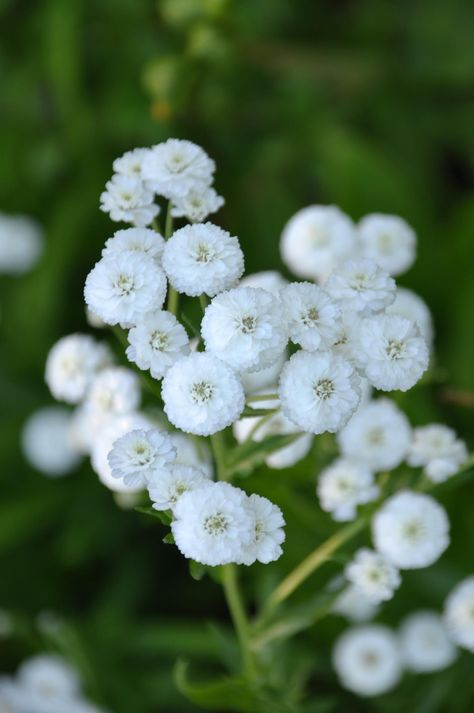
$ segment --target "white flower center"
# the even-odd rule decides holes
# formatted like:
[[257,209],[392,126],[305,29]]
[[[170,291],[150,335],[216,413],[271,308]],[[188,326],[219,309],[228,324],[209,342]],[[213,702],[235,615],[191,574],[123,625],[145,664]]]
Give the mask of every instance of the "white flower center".
[[374,427],[367,432],[367,443],[373,446],[378,446],[383,444],[384,440],[384,431],[382,427]]
[[379,663],[379,658],[375,651],[371,650],[366,650],[361,652],[361,662],[369,668],[375,667]]
[[367,289],[368,285],[368,278],[366,274],[362,273],[357,273],[353,275],[351,282],[351,286],[354,290],[358,291],[362,291]]
[[354,490],[352,481],[348,480],[350,479],[341,478],[337,481],[337,488],[341,494],[346,494],[350,493]]
[[334,392],[334,385],[331,379],[322,379],[313,385],[313,390],[316,397],[321,400],[327,400]]
[[250,334],[254,333],[257,325],[257,320],[255,316],[251,315],[247,315],[237,318],[236,320],[238,328],[243,334]]
[[391,235],[387,233],[380,233],[377,238],[377,246],[381,253],[391,253],[393,246],[393,240]]
[[301,314],[301,320],[304,326],[308,327],[312,327],[316,324],[319,319],[319,313],[316,307],[310,307],[306,312]]
[[221,535],[225,533],[228,528],[229,523],[228,523],[227,519],[223,513],[218,512],[213,515],[207,517],[204,521],[203,526],[205,531],[209,534],[213,536]]
[[310,241],[314,248],[325,247],[329,242],[329,237],[327,232],[320,227],[313,226],[309,228],[308,233]]
[[148,444],[148,443],[141,442],[135,445],[133,451],[134,456],[133,459],[135,464],[139,466],[143,466],[148,465],[152,462],[153,458],[153,454]]
[[205,381],[201,381],[193,384],[190,390],[192,400],[198,404],[203,404],[208,403],[212,399],[214,392],[214,386],[210,383]]
[[425,532],[425,528],[423,524],[420,520],[415,519],[411,519],[404,522],[402,528],[402,532],[405,538],[413,543],[415,543],[420,540],[423,536]]
[[151,333],[149,343],[151,347],[154,351],[165,351],[169,346],[169,336],[165,333],[157,330]]
[[199,263],[208,263],[212,261],[215,257],[215,251],[209,244],[203,243],[199,243],[195,249],[194,259]]
[[394,339],[389,339],[387,343],[386,349],[386,353],[390,360],[397,360],[403,358],[405,350],[405,343]]
[[133,277],[129,275],[125,274],[121,274],[117,276],[117,277],[113,285],[117,293],[121,296],[127,296],[131,294],[135,286]]
[[170,495],[169,499],[170,503],[174,505],[183,494],[189,490],[189,489],[183,482],[179,482],[175,484],[173,491]]

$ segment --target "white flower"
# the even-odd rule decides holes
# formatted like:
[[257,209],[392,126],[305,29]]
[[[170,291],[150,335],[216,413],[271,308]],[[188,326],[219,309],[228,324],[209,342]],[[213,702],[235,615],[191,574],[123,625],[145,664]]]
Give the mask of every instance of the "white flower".
[[362,321],[359,334],[360,358],[364,363],[366,377],[375,388],[385,391],[396,390],[407,391],[419,380],[428,366],[429,358],[429,352],[425,342],[414,323],[395,315],[378,315]]
[[84,409],[94,426],[99,426],[105,423],[110,417],[134,411],[139,407],[141,400],[141,393],[140,384],[137,374],[127,368],[118,366],[104,369],[96,376],[91,385],[84,404]]
[[87,276],[84,293],[87,305],[108,324],[115,325],[119,323],[123,326],[129,326],[139,322],[147,312],[161,309],[166,295],[166,279],[162,270],[150,256],[134,251],[129,251],[106,257],[101,259]]
[[13,274],[22,274],[31,269],[37,262],[43,249],[43,232],[39,225],[29,217],[20,215],[10,215],[0,214],[0,273]]
[[162,471],[154,478],[148,487],[148,491],[153,504],[153,508],[158,511],[167,510],[174,510],[177,504],[184,493],[212,485],[212,481],[206,476],[204,472],[197,468],[189,465],[176,464],[166,470]]
[[338,338],[338,327],[337,323],[340,316],[340,309],[329,297],[325,291],[316,285],[306,283],[292,283],[282,289],[279,295],[283,304],[284,312],[288,325],[290,339],[295,343],[301,345],[303,349],[311,351],[331,346]]
[[171,423],[180,430],[198,435],[210,435],[225,428],[237,420],[244,407],[245,400],[242,386],[234,372],[228,365],[210,354],[202,353],[194,353],[176,362],[168,371],[162,383],[162,395],[166,414]]
[[399,630],[399,637],[403,663],[409,670],[418,673],[427,673],[441,670],[453,663],[457,656],[457,649],[449,637],[446,628],[440,615],[431,611],[417,611],[404,619]]
[[252,372],[245,372],[240,375],[244,389],[247,394],[254,394],[258,392],[273,393],[277,391],[277,384],[283,367],[288,359],[288,354],[286,349],[273,364],[263,369]]
[[278,559],[283,552],[281,545],[285,539],[285,534],[283,529],[285,522],[280,508],[267,499],[253,493],[246,499],[246,508],[252,513],[254,520],[254,533],[250,544],[245,547],[240,562],[249,566],[257,560],[262,563],[267,564]]
[[377,614],[380,606],[372,599],[364,595],[361,590],[353,586],[348,586],[338,595],[331,609],[332,613],[340,615],[352,622],[364,622],[373,619]]
[[174,139],[170,139],[149,149],[142,162],[142,176],[145,180],[147,186],[156,193],[174,201],[185,196],[191,191],[201,189],[211,184],[215,168],[215,164],[201,147],[189,141]]
[[141,177],[142,164],[144,159],[148,154],[149,149],[143,148],[136,148],[125,153],[120,157],[114,160],[113,165],[113,169],[116,174],[133,177]]
[[53,346],[48,355],[46,363],[45,380],[52,394],[56,399],[72,403],[77,403],[85,397],[88,388],[98,372],[107,366],[112,362],[111,352],[106,344],[100,343],[88,335],[78,334],[72,334],[62,338]]
[[23,662],[18,671],[17,680],[21,688],[47,703],[48,698],[53,706],[58,702],[73,699],[79,695],[80,683],[76,672],[62,659],[56,656],[45,654],[41,654]]
[[159,264],[164,248],[165,242],[162,236],[154,230],[147,228],[129,228],[116,231],[112,237],[107,240],[102,251],[102,257],[108,257],[115,256],[124,252],[133,252],[142,253],[152,258]]
[[293,355],[284,368],[280,378],[279,393],[283,414],[306,432],[317,434],[327,431],[335,432],[343,427],[357,407],[360,399],[360,380],[351,364],[340,357],[329,352],[313,353],[301,351]]
[[433,340],[434,333],[433,322],[430,310],[421,297],[412,291],[403,287],[398,287],[396,294],[395,301],[387,308],[386,313],[391,314],[398,315],[415,323],[428,346],[431,347]]
[[347,630],[338,638],[333,651],[333,664],[343,686],[361,696],[376,696],[391,690],[399,681],[402,671],[401,658],[396,637],[388,628],[380,625],[367,625]]
[[359,330],[361,322],[361,316],[357,313],[342,309],[336,323],[334,324],[335,336],[332,346],[332,351],[338,354],[345,359],[353,362],[355,366],[360,366],[360,361]]
[[364,465],[340,458],[321,471],[317,486],[317,494],[320,501],[321,508],[332,515],[333,519],[337,521],[349,521],[355,519],[357,506],[375,500],[378,495],[378,488],[375,484],[372,472]]
[[342,454],[347,457],[365,464],[374,471],[389,471],[397,467],[407,455],[411,439],[411,429],[408,420],[403,412],[390,400],[386,398],[380,398],[360,407],[344,428],[339,432],[337,437]]
[[415,261],[416,255],[416,235],[412,228],[401,217],[374,213],[364,216],[357,226],[358,237],[363,255],[373,260],[391,275],[399,275],[407,271]]
[[260,288],[268,291],[277,296],[280,290],[286,286],[288,282],[278,271],[268,270],[250,274],[242,278],[238,286],[245,287]]
[[123,479],[124,484],[132,488],[143,488],[155,482],[160,476],[162,471],[170,468],[176,457],[176,450],[169,435],[165,432],[158,429],[143,430],[139,429],[131,431],[117,439],[114,443],[112,449],[108,455],[108,460],[112,476],[118,479]]
[[63,407],[55,406],[38,409],[29,417],[22,430],[21,439],[23,452],[27,460],[34,468],[51,477],[57,477],[68,473],[80,463],[80,455],[73,442],[71,429],[72,423],[72,413]]
[[431,424],[423,427],[415,428],[413,432],[413,438],[407,458],[409,465],[417,467],[422,466],[427,477],[434,482],[442,482],[459,471],[460,467],[465,463],[468,457],[468,453],[465,443],[458,438],[453,430],[442,424]]
[[179,323],[174,315],[166,311],[159,311],[147,314],[128,333],[129,346],[126,351],[127,358],[138,365],[140,369],[149,370],[154,378],[161,379],[172,364],[189,353],[189,339],[183,326]]
[[349,582],[368,598],[378,602],[386,601],[392,598],[396,589],[400,586],[401,578],[398,570],[381,555],[367,548],[361,548],[355,554],[353,560],[345,567],[345,574]]
[[451,592],[447,598],[444,609],[444,619],[448,632],[452,639],[457,645],[474,653],[474,576],[470,576],[458,583]]
[[239,287],[216,296],[205,311],[201,326],[201,332],[206,346],[206,350],[227,363],[237,371],[258,371],[275,362],[285,349],[288,339],[285,322],[281,317],[281,304],[270,292],[257,288]]
[[172,442],[177,451],[176,464],[190,466],[192,466],[202,471],[208,478],[212,478],[214,471],[212,455],[208,447],[202,438],[198,438],[179,432],[175,432],[170,434]]
[[396,288],[395,281],[373,261],[368,259],[352,259],[341,264],[333,271],[325,284],[325,289],[333,300],[337,300],[345,310],[366,315],[381,311],[391,304],[395,300]]
[[372,522],[372,531],[375,547],[387,560],[400,569],[415,569],[427,567],[435,562],[449,545],[449,521],[445,511],[439,503],[428,495],[405,490],[399,492],[387,499],[375,515]]
[[247,503],[247,496],[243,491],[227,483],[219,482],[206,487],[184,493],[177,502],[174,511],[175,518],[171,526],[176,545],[184,556],[206,565],[215,566],[241,561],[243,554],[253,541],[255,533],[255,518]]
[[184,196],[175,198],[172,214],[175,217],[185,217],[191,222],[203,222],[211,214],[215,213],[224,205],[224,201],[223,197],[219,196],[212,187],[205,186],[192,189]]
[[166,244],[163,256],[163,267],[173,287],[179,292],[192,296],[197,296],[204,293],[211,297],[234,286],[244,270],[244,258],[237,238],[211,223],[186,225],[174,233]]
[[338,264],[349,257],[354,253],[356,245],[355,227],[350,218],[346,215],[336,206],[324,206],[314,205],[300,210],[289,220],[284,229],[281,239],[280,248],[283,261],[293,273],[300,277],[324,280]]
[[142,180],[134,176],[115,174],[106,184],[106,189],[100,196],[100,208],[103,212],[108,213],[113,221],[122,221],[138,227],[147,227],[158,214],[160,209],[154,202],[154,197],[152,192],[146,188]]

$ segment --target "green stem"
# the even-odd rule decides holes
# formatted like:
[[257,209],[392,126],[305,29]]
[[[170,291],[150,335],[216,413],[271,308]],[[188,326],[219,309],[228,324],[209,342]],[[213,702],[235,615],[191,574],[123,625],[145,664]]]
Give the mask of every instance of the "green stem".
[[255,678],[257,671],[251,647],[251,641],[250,628],[238,584],[236,568],[234,564],[230,564],[222,566],[222,582],[226,599],[236,632],[239,643],[241,654],[244,674],[253,679]]
[[165,228],[164,239],[167,240],[170,238],[173,232],[173,225],[172,204],[170,200],[168,203],[165,222]]
[[[179,294],[169,283],[168,290],[167,311],[176,316],[179,308]],[[165,223],[164,239],[167,240],[171,237],[173,230],[172,202],[168,201]]]
[[199,296],[199,300],[202,311],[204,313],[208,305],[208,302],[207,297],[205,293],[203,293]]
[[248,403],[255,402],[271,400],[278,400],[279,398],[278,394],[265,394],[261,395],[251,395],[247,396],[246,400]]
[[211,446],[213,453],[216,466],[217,476],[218,480],[227,480],[227,470],[225,460],[225,443],[221,432],[218,432],[210,436]]

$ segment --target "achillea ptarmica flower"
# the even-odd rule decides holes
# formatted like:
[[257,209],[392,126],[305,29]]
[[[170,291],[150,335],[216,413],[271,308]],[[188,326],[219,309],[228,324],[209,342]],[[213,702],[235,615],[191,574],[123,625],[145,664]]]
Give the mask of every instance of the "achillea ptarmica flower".
[[385,391],[399,390],[406,391],[412,387],[421,377],[427,368],[429,361],[429,352],[425,341],[421,336],[414,323],[396,315],[378,315],[362,320],[359,333],[360,359],[365,363],[365,375],[375,388]]
[[345,575],[349,582],[363,593],[367,597],[378,603],[392,598],[396,589],[400,586],[401,578],[397,568],[388,562],[382,555],[367,548],[361,548],[355,554],[352,560],[345,568]]
[[50,406],[39,409],[31,414],[23,427],[21,437],[22,448],[25,458],[33,467],[49,477],[59,477],[68,473],[80,463],[81,455],[74,442],[72,435],[72,412],[60,406]]
[[149,149],[142,162],[142,176],[149,188],[156,193],[169,199],[174,202],[186,196],[189,192],[203,189],[212,183],[215,166],[214,162],[201,147],[187,140],[170,139]]
[[45,380],[53,396],[58,400],[70,403],[78,403],[84,398],[89,387],[97,374],[112,363],[112,355],[106,343],[100,343],[88,335],[82,334],[72,334],[62,338],[53,346],[48,355],[46,365]]
[[339,356],[329,352],[321,352],[313,353],[301,351],[293,355],[283,370],[280,378],[279,393],[283,414],[301,428],[302,431],[318,434],[328,431],[334,433],[344,426],[359,404],[360,398],[360,379],[351,364]]
[[256,394],[257,392],[274,393],[277,391],[277,386],[281,372],[288,359],[288,354],[286,349],[273,364],[263,369],[251,372],[242,372],[240,376],[246,394]]
[[415,323],[426,342],[429,348],[431,348],[434,334],[433,321],[431,313],[428,307],[422,298],[414,292],[404,287],[398,287],[394,302],[386,309],[386,313],[400,316]]
[[141,392],[139,380],[137,374],[131,370],[121,366],[113,366],[103,370],[94,378],[84,402],[84,408],[92,422],[98,426],[103,425],[110,417],[131,412],[137,410],[141,401]]
[[161,379],[169,368],[180,358],[189,353],[189,341],[188,336],[184,328],[174,315],[166,311],[158,311],[147,314],[128,333],[129,346],[125,352],[130,361],[136,363],[140,369],[149,370],[152,376],[157,379]]
[[465,443],[457,437],[455,432],[444,424],[431,424],[426,426],[413,429],[413,439],[410,445],[407,461],[411,466],[423,466],[425,475],[434,482],[442,482],[458,472],[460,468],[466,461],[468,457],[468,453]]
[[432,611],[417,611],[405,618],[400,626],[399,637],[402,657],[404,666],[415,673],[428,673],[442,670],[452,664],[457,656],[457,649],[453,642],[448,635],[447,629],[440,615]]
[[260,288],[268,291],[277,296],[281,290],[289,283],[277,270],[267,270],[249,274],[242,278],[238,286],[245,287]]
[[167,372],[162,385],[162,395],[166,414],[171,423],[177,428],[188,433],[199,435],[210,435],[225,428],[237,420],[243,410],[245,401],[243,388],[234,371],[226,364],[211,354],[203,353],[194,353],[177,361]]
[[214,471],[212,455],[209,448],[206,443],[202,440],[178,431],[170,433],[170,437],[174,446],[177,450],[176,464],[191,466],[200,470],[209,478],[213,477]]
[[38,260],[43,250],[43,232],[39,225],[32,219],[26,216],[0,214],[0,273],[15,275],[23,274],[32,268]]
[[102,251],[102,257],[116,256],[121,253],[130,251],[144,254],[152,258],[159,264],[164,247],[165,242],[162,236],[157,232],[149,228],[129,228],[116,231],[112,237],[107,240]]
[[356,247],[356,238],[355,227],[351,219],[335,206],[327,206],[313,205],[298,211],[287,223],[282,234],[280,246],[282,260],[293,273],[299,277],[315,279],[322,281],[330,274],[337,265],[353,255]]
[[239,563],[250,565],[257,560],[262,563],[267,564],[278,559],[282,555],[283,551],[281,546],[285,539],[285,534],[283,529],[285,522],[280,508],[267,499],[253,493],[247,498],[246,507],[252,513],[254,520],[254,527],[253,536],[250,542],[243,550]]
[[281,317],[281,306],[278,300],[268,292],[259,288],[239,287],[215,297],[206,309],[201,326],[201,331],[207,350],[238,371],[257,371],[269,366],[277,360],[285,349],[288,339],[286,325]]
[[363,594],[362,591],[351,584],[343,589],[337,597],[332,607],[331,612],[341,616],[352,622],[358,623],[368,621],[374,618],[377,614],[380,608],[378,603]]
[[396,288],[395,281],[373,261],[368,259],[353,259],[345,262],[337,267],[331,274],[324,286],[331,298],[339,303],[345,310],[358,313],[362,315],[368,315],[383,310],[395,300]]
[[340,679],[342,686],[361,696],[377,696],[390,690],[396,685],[401,677],[402,671],[401,657],[396,637],[387,627],[379,625],[366,625],[350,629],[343,633],[336,642],[333,652],[333,664]]
[[224,199],[216,193],[212,187],[206,187],[194,189],[188,192],[185,196],[175,199],[174,207],[172,209],[172,215],[175,217],[185,217],[192,223],[200,223],[206,220],[208,216],[218,211],[224,204]]
[[18,682],[23,689],[35,694],[46,703],[49,697],[53,706],[65,700],[76,697],[79,693],[80,683],[76,672],[62,659],[56,656],[44,654],[40,654],[24,662],[18,670]]
[[192,466],[179,464],[174,464],[170,468],[163,470],[154,478],[148,487],[149,496],[153,504],[153,508],[158,511],[169,510],[174,510],[179,500],[185,493],[206,487],[212,485],[212,482],[206,474],[198,468]]
[[145,148],[137,148],[126,152],[120,157],[114,160],[113,165],[113,169],[116,174],[133,177],[141,177],[142,164],[145,157],[148,155],[149,149]]
[[450,636],[457,645],[474,653],[474,576],[470,576],[456,585],[447,598],[444,609],[444,620]]
[[192,225],[188,225],[176,231],[167,242],[164,250],[162,264],[171,284],[178,292],[193,296],[198,296],[204,293],[211,297],[225,290],[233,287],[241,276],[244,269],[244,258],[237,238],[211,223],[198,223]]
[[406,272],[414,263],[416,256],[416,234],[406,221],[397,216],[374,213],[364,216],[357,226],[357,232],[362,254],[373,260],[391,275],[395,276]]
[[162,270],[151,257],[136,251],[132,251],[109,256],[101,259],[87,276],[84,293],[86,302],[90,309],[102,318],[107,324],[113,325],[132,326],[141,320],[147,312],[161,309],[166,295],[166,279]]
[[143,488],[154,483],[160,476],[161,472],[168,470],[176,459],[176,450],[168,433],[158,429],[143,430],[139,429],[129,432],[115,441],[108,456],[108,460],[112,476],[123,480],[124,484],[133,488]]
[[113,221],[128,223],[137,227],[147,227],[158,214],[160,209],[154,202],[154,197],[152,192],[146,188],[142,180],[138,177],[115,174],[106,184],[106,189],[100,196],[101,203],[100,207],[102,211],[108,213]]
[[338,322],[340,315],[340,309],[330,298],[326,292],[315,284],[306,283],[291,283],[280,291],[279,295],[283,305],[285,316],[288,322],[288,328],[291,341],[301,346],[304,350],[313,351],[332,346],[338,337]]
[[322,509],[330,513],[335,521],[349,521],[355,519],[358,505],[373,501],[377,498],[379,490],[374,481],[373,473],[363,464],[340,457],[322,471],[319,476],[317,487],[317,493]]
[[436,562],[449,545],[449,521],[445,511],[438,502],[428,495],[405,490],[401,491],[387,499],[372,519],[372,532],[375,547],[387,560],[400,569],[417,569],[427,567]]

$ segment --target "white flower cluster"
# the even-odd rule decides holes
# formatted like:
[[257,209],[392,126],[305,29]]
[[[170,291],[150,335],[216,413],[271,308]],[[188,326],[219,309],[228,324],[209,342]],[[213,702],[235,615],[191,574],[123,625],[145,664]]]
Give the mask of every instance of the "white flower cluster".
[[21,215],[9,215],[0,213],[0,273],[15,275],[22,274],[28,271],[36,264],[43,250],[43,234],[39,225],[29,217]]
[[65,661],[61,658],[50,654],[40,654],[22,663],[15,676],[0,676],[0,710],[6,713],[49,713],[105,713],[88,701],[84,696],[81,689],[81,683],[75,670]]

